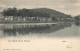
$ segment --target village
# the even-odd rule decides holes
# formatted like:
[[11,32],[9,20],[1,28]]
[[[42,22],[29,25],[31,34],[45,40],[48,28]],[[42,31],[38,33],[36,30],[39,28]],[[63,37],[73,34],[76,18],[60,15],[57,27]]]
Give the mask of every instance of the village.
[[5,17],[1,17],[0,21],[3,22],[38,22],[36,23],[41,22],[50,22],[63,21],[72,21],[72,18],[62,18],[52,19],[55,17],[46,17],[48,18],[44,17],[17,17],[11,16],[7,16]]

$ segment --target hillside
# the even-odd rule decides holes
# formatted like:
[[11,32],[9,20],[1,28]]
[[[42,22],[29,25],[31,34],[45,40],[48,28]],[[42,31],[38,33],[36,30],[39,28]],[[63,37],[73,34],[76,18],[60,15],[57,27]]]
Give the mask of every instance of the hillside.
[[80,22],[80,15],[78,15],[75,17],[75,21]]
[[4,10],[6,9],[3,10],[3,15],[6,16],[19,16],[26,17],[24,16],[33,17],[72,17],[69,15],[67,15],[58,11],[47,8],[40,8],[32,9],[28,9],[22,8],[24,9],[11,8],[7,8],[9,9]]
[[67,17],[71,16],[58,11],[47,8],[37,8],[35,9],[31,9],[31,11],[39,13],[44,14],[44,13],[49,15],[51,17]]

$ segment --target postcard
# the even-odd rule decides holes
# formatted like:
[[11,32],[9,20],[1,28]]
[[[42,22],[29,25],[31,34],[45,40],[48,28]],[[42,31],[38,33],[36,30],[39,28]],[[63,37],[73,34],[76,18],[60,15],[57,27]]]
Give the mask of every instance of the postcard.
[[0,0],[0,51],[80,51],[80,28],[79,30],[80,26],[80,0]]

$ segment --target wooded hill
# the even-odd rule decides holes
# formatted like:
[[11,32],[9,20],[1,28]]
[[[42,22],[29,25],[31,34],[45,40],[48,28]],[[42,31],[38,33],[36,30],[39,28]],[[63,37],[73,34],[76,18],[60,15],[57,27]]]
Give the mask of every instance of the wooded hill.
[[80,22],[80,15],[76,15],[78,16],[75,16],[74,20],[77,22]]
[[30,9],[24,9],[26,8],[22,9],[12,8],[6,8],[8,9],[4,9],[2,13],[3,13],[4,16],[18,16],[27,17],[25,16],[30,17],[62,17],[66,18],[67,17],[72,17],[69,15],[65,14],[58,11],[47,8],[42,8]]

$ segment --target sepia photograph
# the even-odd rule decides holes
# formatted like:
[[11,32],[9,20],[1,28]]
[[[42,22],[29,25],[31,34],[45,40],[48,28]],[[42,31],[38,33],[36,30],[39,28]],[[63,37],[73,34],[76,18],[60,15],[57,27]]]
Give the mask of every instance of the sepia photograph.
[[80,45],[79,47],[80,39],[80,28],[79,30],[80,26],[80,0],[0,0],[0,51],[80,51]]

